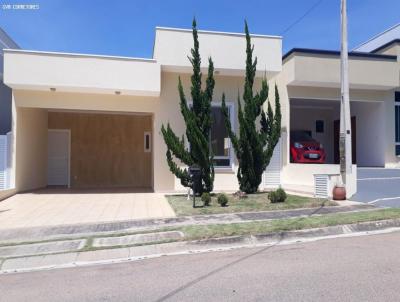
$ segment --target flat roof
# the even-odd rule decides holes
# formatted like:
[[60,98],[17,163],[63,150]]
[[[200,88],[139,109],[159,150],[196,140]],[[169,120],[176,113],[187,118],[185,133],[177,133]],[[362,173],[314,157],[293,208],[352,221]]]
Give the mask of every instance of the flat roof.
[[[198,33],[208,34],[219,35],[235,36],[239,36],[241,37],[245,36],[245,33],[228,32],[218,31],[201,30],[197,30]],[[167,27],[156,26],[156,30],[174,31],[181,32],[192,32],[192,29],[175,28]],[[250,33],[250,36],[253,37],[265,38],[282,39],[282,36],[271,35],[253,34]]]
[[[332,50],[311,49],[303,48],[293,48],[282,57],[282,61],[283,61],[293,54],[297,53],[302,54],[328,55],[329,56],[340,56],[340,51]],[[357,57],[369,59],[380,59],[384,60],[397,61],[397,56],[389,55],[377,54],[375,53],[359,52],[352,51],[348,53],[349,57]]]
[[34,50],[14,49],[4,49],[4,52],[9,53],[14,53],[35,54],[41,55],[58,56],[76,57],[89,58],[93,58],[106,59],[119,60],[140,61],[152,63],[156,63],[156,60],[151,58],[141,58],[133,57],[119,56],[101,55],[91,54],[73,53],[61,52],[39,51]]

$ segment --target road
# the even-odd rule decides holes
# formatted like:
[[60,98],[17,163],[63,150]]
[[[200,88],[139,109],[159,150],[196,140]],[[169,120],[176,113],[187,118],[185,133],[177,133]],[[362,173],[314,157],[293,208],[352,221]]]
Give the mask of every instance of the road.
[[18,301],[182,301],[336,301],[400,301],[400,265],[400,232],[388,234],[324,240],[315,242],[262,248],[246,249],[190,255],[171,256],[132,262],[75,268],[4,275],[0,275],[0,300],[9,302]]

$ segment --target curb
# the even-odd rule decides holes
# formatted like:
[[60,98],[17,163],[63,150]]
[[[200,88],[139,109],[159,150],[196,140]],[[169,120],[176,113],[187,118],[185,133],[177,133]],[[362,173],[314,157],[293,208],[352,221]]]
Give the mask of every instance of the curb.
[[231,250],[242,248],[251,248],[267,246],[276,246],[315,241],[327,239],[371,235],[388,233],[400,231],[400,219],[376,221],[319,228],[254,235],[249,235],[225,237],[193,241],[183,241],[151,245],[84,252],[60,254],[56,255],[34,256],[9,259],[5,259],[1,264],[0,274],[5,274],[64,268],[80,267],[84,266],[110,264],[156,258],[166,256],[180,255]]

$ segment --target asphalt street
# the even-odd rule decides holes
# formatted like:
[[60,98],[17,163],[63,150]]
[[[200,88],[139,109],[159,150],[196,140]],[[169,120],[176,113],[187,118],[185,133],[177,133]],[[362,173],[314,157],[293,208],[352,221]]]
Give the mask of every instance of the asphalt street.
[[400,301],[400,265],[399,249],[400,243],[400,232],[390,234],[323,240],[317,242],[249,249],[242,249],[225,252],[215,252],[189,255],[171,256],[124,263],[4,275],[0,275],[0,301],[7,301],[149,301],[303,301]]
[[353,200],[372,204],[376,206],[385,207],[400,207],[400,169],[369,168],[357,168],[357,193],[350,199]]

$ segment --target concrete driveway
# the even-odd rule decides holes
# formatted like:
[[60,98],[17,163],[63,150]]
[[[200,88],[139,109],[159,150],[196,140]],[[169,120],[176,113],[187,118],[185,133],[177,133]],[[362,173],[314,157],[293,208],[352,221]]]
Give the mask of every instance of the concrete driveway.
[[110,222],[138,219],[175,217],[175,213],[162,193],[139,193],[121,189],[103,191],[98,190],[46,189],[28,193],[18,194],[0,202],[0,229],[5,229],[25,227],[50,226],[83,223]]
[[351,198],[351,200],[369,203],[377,206],[394,207],[400,207],[400,169],[370,168],[358,168],[357,173],[358,193]]

